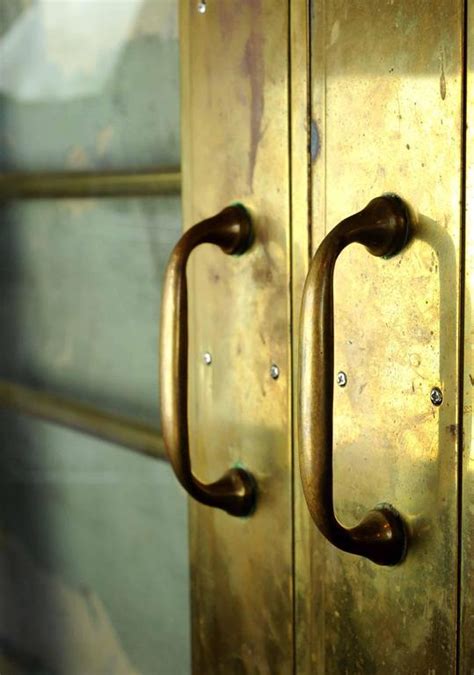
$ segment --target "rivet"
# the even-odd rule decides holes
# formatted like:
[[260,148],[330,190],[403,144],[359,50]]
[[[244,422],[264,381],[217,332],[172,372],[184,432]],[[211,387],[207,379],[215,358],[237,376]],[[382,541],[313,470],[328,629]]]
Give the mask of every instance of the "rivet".
[[278,379],[280,372],[279,368],[276,364],[272,364],[270,370],[270,374],[273,380],[274,378],[274,380]]
[[431,390],[430,395],[430,399],[433,405],[438,406],[442,405],[443,399],[443,394],[440,388],[434,386]]
[[345,372],[341,371],[340,370],[337,374],[337,382],[338,386],[343,387],[347,386],[347,376]]
[[202,1],[198,2],[197,9],[200,14],[204,14],[205,13],[207,9],[206,2],[205,0],[200,0]]
[[203,361],[205,365],[211,365],[212,361],[212,356],[209,352],[205,352],[203,355]]

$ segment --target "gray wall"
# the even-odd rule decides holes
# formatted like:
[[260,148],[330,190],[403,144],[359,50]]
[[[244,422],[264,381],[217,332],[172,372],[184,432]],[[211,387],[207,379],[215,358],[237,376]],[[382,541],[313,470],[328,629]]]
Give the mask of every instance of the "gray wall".
[[[132,673],[178,675],[190,672],[186,500],[167,465],[51,425],[0,410],[0,672],[94,675]],[[161,285],[165,262],[181,228],[179,198],[42,201],[0,205],[0,375],[158,424],[157,343]],[[179,165],[179,124],[177,10],[173,0],[121,0],[72,3],[83,10],[83,15],[68,14],[70,2],[0,0],[0,170],[142,168]]]

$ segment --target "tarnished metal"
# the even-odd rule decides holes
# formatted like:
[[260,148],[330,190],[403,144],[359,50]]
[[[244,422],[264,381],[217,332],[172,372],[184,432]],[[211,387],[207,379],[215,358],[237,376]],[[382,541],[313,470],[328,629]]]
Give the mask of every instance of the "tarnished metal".
[[12,173],[0,174],[0,201],[23,199],[76,198],[111,197],[152,196],[158,196],[179,194],[181,186],[181,176],[178,168],[159,171],[155,170],[136,172],[64,172]]
[[[400,252],[408,241],[410,229],[408,210],[400,199],[394,196],[384,196],[372,200],[363,210],[347,218],[328,233],[316,252],[310,266],[304,289],[301,312],[299,370],[299,453],[301,476],[307,505],[313,519],[322,534],[333,544],[344,551],[363,556],[381,565],[396,565],[406,556],[407,534],[403,521],[394,508],[386,503],[369,511],[358,525],[349,529],[340,524],[334,512],[333,481],[333,406],[334,384],[334,343],[333,278],[337,259],[346,246],[355,243],[363,244],[373,256],[390,257]],[[366,314],[371,313],[368,305]]]
[[191,467],[188,426],[188,301],[186,271],[188,259],[195,248],[203,244],[214,244],[228,255],[240,255],[247,250],[251,242],[251,223],[249,215],[243,206],[235,205],[225,209],[215,216],[202,221],[185,232],[171,254],[165,275],[162,301],[160,351],[161,422],[163,436],[168,455],[176,476],[181,484],[192,498],[203,504],[221,509],[234,516],[248,515],[255,507],[256,487],[252,476],[241,467],[230,468],[219,480],[207,485],[196,478]]
[[462,467],[462,503],[460,537],[461,586],[460,601],[460,620],[459,671],[461,675],[471,675],[474,671],[474,641],[472,637],[474,633],[474,417],[473,413],[474,371],[474,0],[467,0],[466,32],[466,108],[465,127],[466,131],[465,152],[465,225],[464,306],[463,391],[462,425],[460,438],[463,444]]
[[[189,422],[193,469],[202,479],[219,476],[229,465],[248,467],[258,482],[258,506],[251,518],[232,518],[219,509],[209,509],[191,500],[190,527],[193,669],[195,674],[229,675],[236,672],[269,675],[294,672],[293,618],[291,402],[290,239],[289,150],[288,3],[263,0],[256,2],[208,1],[206,15],[197,13],[195,0],[181,0],[183,199],[184,223],[190,225],[226,204],[240,201],[250,209],[256,240],[251,250],[237,261],[212,247],[199,247],[190,263],[190,363],[199,363],[204,351],[212,353],[212,367],[190,368],[189,399]],[[268,370],[273,362],[281,369],[278,380],[272,379]]]
[[[241,672],[358,673],[455,672],[457,640],[459,367],[461,196],[463,2],[356,2],[329,0],[314,3],[290,2],[290,25],[283,4],[214,2],[203,20],[192,1],[182,0],[184,187],[185,222],[192,223],[223,202],[241,199],[254,209],[258,240],[262,245],[247,255],[237,276],[227,260],[217,263],[216,251],[200,251],[194,268],[190,351],[196,362],[208,348],[215,357],[211,368],[193,368],[189,412],[196,469],[205,476],[234,461],[252,465],[261,486],[260,508],[251,520],[230,519],[218,511],[191,505],[191,539],[194,672]],[[357,522],[368,506],[387,494],[403,515],[410,535],[410,554],[402,565],[388,569],[337,551],[314,529],[298,479],[295,483],[296,627],[292,632],[291,597],[291,508],[289,436],[288,336],[282,326],[295,326],[308,259],[333,225],[375,193],[399,192],[414,210],[414,238],[402,255],[383,264],[350,246],[335,274],[335,363],[350,375],[350,385],[334,391],[334,475],[336,515],[343,523]],[[282,307],[289,275],[287,259],[288,182],[291,178],[292,272],[293,306]],[[291,36],[291,145],[286,124],[288,29]],[[274,358],[282,367],[280,378],[267,389],[262,378]],[[435,408],[429,398],[433,383],[439,383],[444,405]],[[472,604],[465,592],[464,625],[471,625]],[[464,545],[464,579],[468,592],[471,578]],[[279,526],[268,559],[269,534],[277,521]],[[221,322],[223,306],[239,308]],[[469,495],[470,474],[465,465],[464,486]],[[292,165],[289,174],[285,151],[289,146]],[[294,638],[297,664],[291,663]],[[469,507],[464,505],[466,532]]]
[[[411,242],[398,257],[381,262],[359,247],[349,247],[343,252],[335,273],[335,364],[350,375],[350,386],[334,390],[334,498],[338,519],[349,527],[386,494],[408,524],[410,551],[403,564],[385,569],[359,557],[347,555],[328,543],[312,523],[301,488],[296,484],[296,596],[297,672],[335,674],[456,673],[457,663],[458,529],[459,362],[463,69],[463,2],[397,0],[393,2],[324,0],[311,4],[311,117],[314,122],[313,146],[307,140],[311,163],[312,253],[333,226],[376,194],[396,192],[413,208],[414,234]],[[304,232],[295,237],[294,265],[298,264],[308,236]],[[444,404],[435,408],[429,398],[434,383],[443,390]],[[305,118],[296,110],[292,124],[302,126]],[[302,285],[294,286],[296,303],[302,295]]]
[[46,392],[3,380],[0,380],[0,407],[10,409],[16,412],[57,424],[116,444],[153,458],[167,460],[163,439],[158,429],[151,426],[123,416],[99,410],[95,407]]
[[[311,227],[312,219],[311,174],[313,158],[318,156],[320,148],[309,142],[312,129],[316,127],[316,120],[312,118],[312,110],[310,105],[311,61],[310,45],[311,39],[311,16],[314,6],[306,0],[290,0],[290,69],[291,79],[290,100],[291,112],[290,117],[291,139],[290,153],[291,163],[291,230],[292,234],[291,251],[291,286],[293,300],[291,318],[293,329],[292,356],[294,373],[298,372],[299,364],[299,324],[302,293],[311,252]],[[297,457],[299,448],[298,425],[293,423],[294,507],[294,528],[295,532],[294,561],[295,570],[294,575],[295,614],[294,623],[295,657],[294,673],[316,672],[312,657],[311,643],[314,638],[313,625],[313,613],[318,610],[313,607],[311,600],[313,579],[310,573],[312,562],[312,540],[315,528],[307,508],[303,494]],[[292,387],[293,416],[298,409],[299,393],[297,387]]]

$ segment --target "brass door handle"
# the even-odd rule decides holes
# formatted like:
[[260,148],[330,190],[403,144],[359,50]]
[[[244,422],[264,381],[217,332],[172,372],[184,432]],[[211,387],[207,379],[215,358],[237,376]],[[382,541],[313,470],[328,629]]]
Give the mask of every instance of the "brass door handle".
[[215,216],[200,222],[185,232],[171,254],[165,274],[162,304],[160,350],[161,417],[164,444],[176,476],[189,495],[203,504],[222,509],[231,515],[240,516],[249,514],[254,506],[256,489],[254,480],[248,472],[241,468],[231,468],[218,480],[210,484],[204,484],[195,477],[192,471],[189,448],[187,392],[188,370],[188,335],[186,267],[189,256],[196,247],[205,243],[216,244],[224,253],[235,255],[245,252],[251,243],[251,221],[246,209],[240,205],[234,205],[226,208]]
[[311,515],[320,532],[334,545],[344,551],[363,556],[381,565],[395,565],[403,559],[407,548],[407,533],[402,519],[396,510],[388,504],[382,504],[369,511],[360,523],[351,529],[344,527],[335,516],[333,497],[333,405],[334,383],[334,329],[333,278],[336,260],[343,249],[351,243],[362,243],[372,255],[389,258],[402,250],[408,240],[410,232],[409,212],[403,201],[395,195],[386,195],[374,199],[361,211],[340,222],[324,239],[312,259],[304,289],[300,322],[299,369],[299,462],[305,498]]

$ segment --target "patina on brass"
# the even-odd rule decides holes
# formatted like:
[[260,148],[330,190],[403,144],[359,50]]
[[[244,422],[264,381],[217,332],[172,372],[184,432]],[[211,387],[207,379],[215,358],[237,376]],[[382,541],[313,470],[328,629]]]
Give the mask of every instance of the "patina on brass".
[[[464,8],[463,0],[389,1],[317,0],[306,15],[311,38],[310,99],[311,132],[309,247],[301,227],[294,242],[294,270],[305,250],[312,255],[334,225],[366,204],[375,195],[396,192],[413,208],[413,238],[400,254],[385,262],[367,253],[363,246],[348,246],[341,254],[334,275],[334,370],[347,373],[347,387],[334,387],[333,452],[334,502],[337,518],[349,528],[358,523],[370,507],[387,498],[402,513],[409,532],[409,552],[402,564],[391,567],[375,565],[368,559],[341,552],[322,535],[309,514],[300,479],[295,482],[295,527],[297,672],[354,675],[431,672],[453,675],[458,672],[457,654],[459,482],[459,458],[468,440],[459,427],[459,360],[462,234],[462,183]],[[435,407],[429,397],[433,386],[443,391],[443,404]],[[295,303],[300,304],[303,287],[295,284]]]
[[151,426],[123,416],[99,410],[93,406],[50,393],[41,391],[16,383],[0,380],[0,407],[10,409],[16,412],[57,424],[127,448],[144,455],[157,459],[166,460],[167,458],[162,437],[157,429]]
[[465,227],[464,308],[463,383],[462,392],[463,396],[462,417],[459,428],[464,448],[462,459],[462,496],[460,570],[461,574],[460,613],[460,656],[459,671],[460,675],[471,675],[474,671],[474,510],[474,417],[473,413],[474,395],[474,0],[467,0],[467,23],[466,50],[467,58],[465,140]]
[[161,408],[162,433],[171,464],[180,483],[191,497],[203,504],[221,509],[234,516],[248,515],[254,509],[256,492],[253,477],[245,470],[238,467],[231,468],[218,480],[210,484],[204,484],[193,475],[190,458],[188,424],[188,306],[186,269],[189,256],[196,247],[202,244],[214,244],[228,255],[239,255],[246,251],[251,242],[251,221],[246,209],[239,204],[226,208],[215,216],[200,222],[185,232],[172,252],[165,274],[162,304],[160,366]]
[[181,186],[181,175],[177,169],[131,172],[118,171],[108,172],[66,172],[10,173],[0,174],[0,201],[23,199],[117,197],[148,196],[158,196],[179,194]]
[[333,278],[337,258],[344,248],[353,243],[363,244],[372,255],[390,257],[399,252],[407,243],[410,229],[408,211],[402,200],[395,196],[386,195],[372,200],[363,210],[345,219],[326,236],[312,259],[303,294],[301,314],[299,370],[300,408],[299,424],[300,428],[300,469],[306,501],[312,518],[323,535],[333,544],[344,551],[366,557],[380,565],[395,565],[403,559],[407,544],[407,536],[403,521],[397,511],[386,503],[370,511],[358,525],[349,529],[341,525],[334,512],[333,477],[333,406],[334,384],[334,323]]
[[[232,466],[249,467],[258,484],[258,507],[251,518],[233,518],[220,509],[207,508],[190,498],[189,505],[193,674],[223,675],[246,673],[265,675],[294,672],[293,540],[292,525],[293,503],[291,395],[292,389],[290,266],[291,236],[290,218],[289,37],[289,3],[266,0],[239,3],[234,0],[208,1],[206,13],[199,14],[195,0],[180,0],[180,22],[182,127],[183,223],[185,229],[225,205],[239,201],[250,210],[256,244],[237,261],[208,246],[199,247],[189,262],[189,344],[191,368],[189,374],[189,422],[193,468],[197,475],[210,481]],[[270,368],[275,363],[281,371],[277,380],[271,379]],[[208,350],[212,355],[212,366],[202,364],[202,356]],[[304,135],[304,119],[294,120]]]

